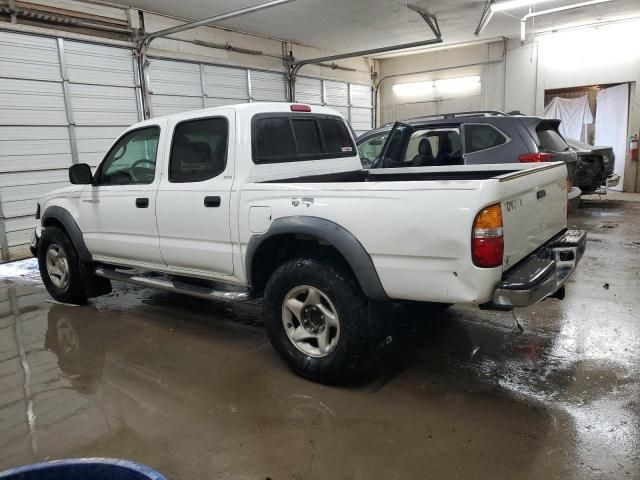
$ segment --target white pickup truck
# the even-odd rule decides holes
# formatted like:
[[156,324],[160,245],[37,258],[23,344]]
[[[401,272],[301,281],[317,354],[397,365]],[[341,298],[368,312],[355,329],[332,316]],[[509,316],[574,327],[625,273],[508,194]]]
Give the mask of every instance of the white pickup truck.
[[252,103],[183,113],[144,121],[130,127],[115,141],[94,173],[86,163],[72,166],[68,172],[72,186],[54,191],[39,201],[36,217],[41,220],[33,235],[32,251],[38,258],[43,282],[55,300],[77,304],[110,291],[112,279],[213,299],[239,302],[263,296],[265,321],[271,342],[293,370],[308,378],[326,383],[341,380],[365,368],[381,331],[367,313],[370,302],[398,301],[442,305],[463,303],[498,309],[528,306],[551,296],[562,297],[566,280],[582,256],[586,243],[585,232],[566,230],[566,168],[562,162],[542,165],[514,164],[362,170],[351,131],[342,117],[330,108],[284,103]]

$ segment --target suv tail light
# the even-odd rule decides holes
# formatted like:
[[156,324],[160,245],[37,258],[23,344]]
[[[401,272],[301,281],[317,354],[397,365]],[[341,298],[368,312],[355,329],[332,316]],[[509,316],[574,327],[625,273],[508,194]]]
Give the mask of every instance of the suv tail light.
[[290,107],[291,111],[296,112],[311,112],[311,108],[309,105],[299,104],[292,104]]
[[553,154],[547,153],[529,153],[527,154],[522,154],[518,156],[520,163],[529,163],[548,162],[553,158]]
[[472,258],[475,266],[485,268],[491,268],[501,266],[503,261],[504,247],[502,214],[500,204],[494,204],[483,209],[477,214],[473,224],[472,239]]

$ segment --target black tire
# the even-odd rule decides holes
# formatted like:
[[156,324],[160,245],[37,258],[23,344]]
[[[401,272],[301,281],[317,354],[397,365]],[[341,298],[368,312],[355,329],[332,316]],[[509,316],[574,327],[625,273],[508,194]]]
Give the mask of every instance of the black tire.
[[[368,322],[368,303],[355,279],[347,269],[329,260],[322,260],[315,258],[296,258],[287,261],[278,267],[269,280],[265,290],[264,303],[265,322],[269,338],[273,346],[292,370],[304,378],[317,382],[331,384],[344,383],[363,371],[371,350]],[[321,291],[332,303],[339,318],[340,334],[334,349],[326,356],[319,358],[304,353],[297,348],[289,337],[283,324],[283,303],[288,293],[298,286],[311,286]]]
[[[86,303],[87,298],[82,283],[82,278],[80,272],[80,264],[78,255],[72,243],[64,230],[55,226],[50,226],[44,229],[40,241],[38,252],[38,261],[41,277],[46,288],[50,295],[56,300],[63,303],[78,304]],[[68,267],[68,280],[63,287],[56,286],[52,280],[47,269],[46,260],[47,252],[52,245],[59,247],[64,253]]]

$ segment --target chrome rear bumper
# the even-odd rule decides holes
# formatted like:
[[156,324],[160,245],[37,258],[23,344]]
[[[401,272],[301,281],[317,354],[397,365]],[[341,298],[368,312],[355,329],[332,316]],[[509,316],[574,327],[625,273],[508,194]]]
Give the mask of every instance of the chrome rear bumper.
[[510,309],[516,307],[525,307],[541,301],[550,296],[563,296],[563,286],[575,269],[585,251],[587,236],[584,230],[568,230],[545,244],[503,275],[502,281],[498,284],[491,301],[481,307],[489,309]]

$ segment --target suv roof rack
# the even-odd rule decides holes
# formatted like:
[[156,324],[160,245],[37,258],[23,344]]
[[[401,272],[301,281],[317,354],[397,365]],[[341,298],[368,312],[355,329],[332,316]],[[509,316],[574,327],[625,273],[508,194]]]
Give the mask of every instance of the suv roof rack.
[[424,115],[407,119],[407,121],[419,120],[424,119],[441,117],[444,119],[450,119],[459,117],[472,116],[502,116],[507,117],[512,115],[500,111],[488,110],[480,110],[478,111],[469,111],[446,113],[442,114]]

